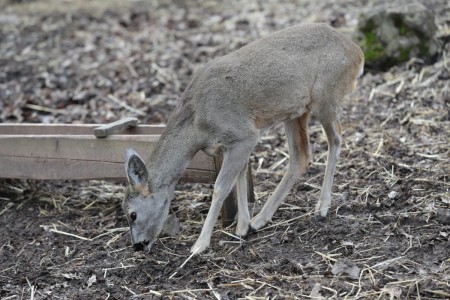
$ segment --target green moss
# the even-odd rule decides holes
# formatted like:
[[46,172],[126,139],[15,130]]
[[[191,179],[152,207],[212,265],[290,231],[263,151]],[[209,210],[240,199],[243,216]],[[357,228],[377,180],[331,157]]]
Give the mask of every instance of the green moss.
[[430,42],[420,33],[416,35],[418,35],[420,40],[418,47],[419,47],[420,54],[426,57],[430,55],[429,52],[428,42]]
[[364,53],[366,61],[371,62],[375,61],[379,59],[383,56],[384,52],[384,48],[378,40],[375,33],[372,31],[364,31],[364,38],[362,42],[363,46]]
[[400,54],[399,57],[399,61],[405,61],[409,60],[410,56],[410,49],[400,48],[399,50]]
[[409,29],[409,28],[402,23],[401,22],[399,29],[399,33],[402,37],[403,36],[407,35],[410,30]]
[[393,21],[395,26],[398,30],[400,36],[404,36],[408,34],[411,30],[405,24],[402,16],[398,14],[391,14],[391,17]]

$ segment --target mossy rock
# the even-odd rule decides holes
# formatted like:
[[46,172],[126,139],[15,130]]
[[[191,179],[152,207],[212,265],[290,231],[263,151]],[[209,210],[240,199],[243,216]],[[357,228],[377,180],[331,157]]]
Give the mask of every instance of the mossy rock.
[[393,66],[406,61],[414,57],[420,58],[427,62],[432,62],[437,58],[440,48],[436,35],[437,27],[434,20],[434,15],[422,5],[418,3],[404,3],[391,6],[381,6],[373,8],[369,11],[360,15],[358,23],[357,35],[357,39],[365,54],[366,65],[369,69],[386,70]]

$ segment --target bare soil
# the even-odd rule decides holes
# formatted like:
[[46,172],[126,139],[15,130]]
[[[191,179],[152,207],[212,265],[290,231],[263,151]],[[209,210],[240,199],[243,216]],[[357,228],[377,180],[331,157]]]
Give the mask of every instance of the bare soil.
[[[183,226],[180,235],[158,239],[150,253],[132,252],[126,220],[120,207],[125,185],[119,182],[29,181],[1,180],[0,186],[0,299],[156,299],[163,298],[238,299],[332,298],[345,299],[450,299],[450,93],[449,44],[445,44],[440,58],[432,66],[415,59],[383,73],[368,72],[360,79],[358,90],[346,98],[342,105],[343,145],[334,183],[332,208],[325,222],[316,222],[311,214],[319,196],[326,158],[326,140],[318,123],[313,118],[310,129],[314,158],[308,171],[295,186],[268,226],[240,241],[232,236],[235,227],[223,228],[218,222],[208,252],[188,260],[190,247],[197,238],[209,207],[212,186],[201,184],[179,185],[171,206]],[[0,1],[0,122],[75,123],[105,123],[136,114],[143,123],[164,123],[193,75],[205,62],[234,50],[263,35],[302,22],[323,21],[349,33],[354,28],[359,12],[374,5],[372,1],[249,1],[237,2],[191,1],[10,1]],[[283,175],[288,158],[282,126],[277,126],[261,141],[251,159],[255,178],[256,202],[250,205],[252,214],[257,213]],[[449,41],[450,7],[446,0],[421,1],[435,13],[441,42]]]

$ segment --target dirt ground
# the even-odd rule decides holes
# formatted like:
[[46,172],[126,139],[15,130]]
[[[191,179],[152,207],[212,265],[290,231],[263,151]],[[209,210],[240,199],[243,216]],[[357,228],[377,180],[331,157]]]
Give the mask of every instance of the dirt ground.
[[[2,180],[0,186],[0,299],[157,299],[161,298],[222,299],[322,299],[450,299],[450,65],[449,43],[441,56],[432,66],[415,59],[383,73],[368,72],[360,79],[357,91],[346,98],[342,106],[343,145],[334,183],[332,208],[325,222],[315,222],[311,215],[319,195],[326,156],[326,142],[320,126],[313,118],[310,129],[314,158],[308,171],[295,186],[268,226],[240,242],[233,237],[234,227],[224,228],[217,224],[209,251],[188,261],[190,247],[198,236],[209,207],[212,186],[203,184],[178,185],[172,207],[183,227],[180,235],[158,239],[150,253],[132,252],[126,220],[120,206],[124,191],[123,182],[30,181]],[[75,123],[105,123],[136,114],[143,123],[163,124],[195,72],[208,61],[234,50],[259,37],[294,24],[319,21],[326,22],[346,32],[351,32],[361,11],[374,6],[374,1],[229,1],[225,3],[210,1],[58,1],[0,0],[0,122]],[[251,213],[256,214],[281,179],[287,163],[285,138],[281,126],[270,131],[257,147],[252,159],[257,201],[251,205]],[[448,40],[450,21],[450,6],[446,0],[421,1],[435,13],[441,41]],[[133,110],[121,106],[114,98],[128,104]]]

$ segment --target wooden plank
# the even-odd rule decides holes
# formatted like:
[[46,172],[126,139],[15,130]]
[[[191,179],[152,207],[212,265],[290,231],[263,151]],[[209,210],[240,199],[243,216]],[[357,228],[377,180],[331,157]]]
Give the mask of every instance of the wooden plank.
[[[94,135],[94,129],[102,125],[103,124],[46,124],[36,123],[38,124],[30,123],[0,123],[0,136],[5,135]],[[165,129],[165,125],[141,125],[127,129],[122,134],[131,135],[129,134],[138,135],[142,134],[149,135],[161,135]]]
[[136,127],[138,123],[138,119],[134,117],[128,117],[130,118],[125,118],[109,124],[102,125],[94,129],[94,135],[98,138],[104,138],[108,136],[113,134],[122,132],[127,129],[131,127]]
[[[113,136],[103,139],[98,139],[93,136],[10,136],[0,136],[0,156],[14,157],[55,158],[73,160],[112,162],[123,163],[126,149],[133,148],[147,161],[149,160],[151,153],[159,138],[159,136],[152,135],[146,136],[141,135],[137,136],[131,136],[121,135]],[[194,157],[188,168],[201,170],[215,171],[214,159],[199,151]]]
[[[159,139],[159,135],[114,135],[101,140],[91,135],[0,135],[0,177],[7,178],[52,179],[89,179],[112,178],[121,178],[125,176],[124,165],[124,154],[127,148],[134,148],[144,159],[148,160],[154,147]],[[194,156],[183,177],[183,181],[196,182],[213,182],[216,176],[214,159],[201,152]]]
[[[45,158],[0,156],[0,178],[14,178],[25,179],[48,180],[67,180],[71,179],[76,180],[99,179],[116,179],[125,180],[125,169],[123,163],[113,162],[73,160]],[[215,171],[188,169],[182,175],[180,182],[198,182],[209,183],[214,182],[216,175]]]

